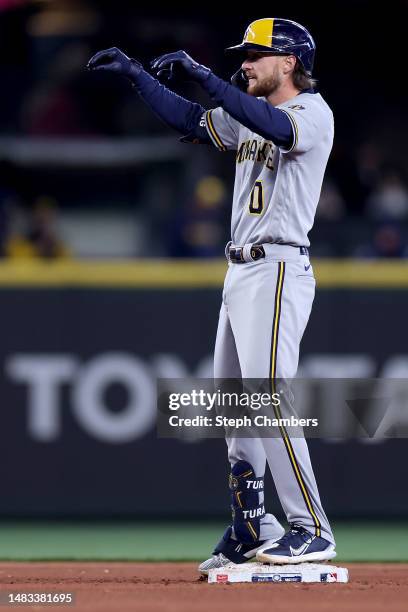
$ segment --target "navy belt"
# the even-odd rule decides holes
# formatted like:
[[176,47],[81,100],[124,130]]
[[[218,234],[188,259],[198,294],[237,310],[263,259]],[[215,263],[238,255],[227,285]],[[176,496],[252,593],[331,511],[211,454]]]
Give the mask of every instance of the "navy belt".
[[[243,252],[243,247],[235,247],[229,247],[228,251],[229,261],[233,263],[239,264],[246,263],[244,259]],[[260,259],[265,258],[265,251],[262,245],[253,245],[250,250],[250,255],[253,261],[256,261]],[[301,255],[305,255],[309,258],[309,252],[307,247],[302,246],[298,247]]]
[[[229,260],[233,263],[245,263],[243,255],[243,247],[229,247],[228,256],[229,254]],[[250,251],[250,255],[253,261],[255,261],[265,257],[265,253],[264,249],[262,245],[253,245]]]

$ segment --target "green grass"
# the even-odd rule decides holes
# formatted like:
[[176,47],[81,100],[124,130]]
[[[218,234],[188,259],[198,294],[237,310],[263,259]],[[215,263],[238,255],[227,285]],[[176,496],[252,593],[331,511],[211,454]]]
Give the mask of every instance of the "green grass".
[[[208,556],[223,530],[223,525],[214,523],[118,523],[48,523],[0,523],[0,560],[91,560],[162,561],[201,560]],[[337,541],[338,561],[373,561],[397,562],[408,561],[408,523],[339,523],[334,525]]]

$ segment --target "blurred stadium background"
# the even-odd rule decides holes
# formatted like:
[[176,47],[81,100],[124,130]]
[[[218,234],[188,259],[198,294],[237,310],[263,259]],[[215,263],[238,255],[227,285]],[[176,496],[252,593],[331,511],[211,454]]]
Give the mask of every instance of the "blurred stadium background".
[[[313,261],[320,289],[303,346],[302,373],[313,376],[340,377],[408,376],[406,317],[408,305],[408,182],[404,28],[408,3],[392,1],[386,7],[361,0],[323,4],[294,2],[284,7],[265,5],[231,14],[231,6],[182,6],[84,0],[0,0],[0,280],[1,438],[0,559],[76,558],[197,559],[206,554],[228,520],[227,466],[223,441],[179,442],[157,439],[154,431],[156,377],[211,376],[211,360],[225,262],[221,259],[228,236],[234,158],[208,148],[182,144],[142,103],[125,80],[85,72],[84,67],[94,51],[116,45],[145,63],[166,50],[185,49],[226,80],[238,68],[225,54],[223,48],[240,40],[249,21],[275,13],[301,22],[310,29],[318,45],[315,73],[320,90],[335,112],[336,134],[311,240]],[[335,519],[342,560],[407,560],[408,502],[405,468],[407,422],[401,422],[392,440],[311,441],[310,447],[327,512]],[[212,102],[192,83],[177,90],[209,107]],[[270,507],[279,514],[279,505],[271,492]]]

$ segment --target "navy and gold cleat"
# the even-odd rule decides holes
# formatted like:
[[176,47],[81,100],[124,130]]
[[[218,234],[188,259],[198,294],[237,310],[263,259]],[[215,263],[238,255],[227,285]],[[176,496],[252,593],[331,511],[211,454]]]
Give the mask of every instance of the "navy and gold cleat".
[[267,513],[266,518],[268,528],[264,530],[268,535],[268,539],[260,540],[251,544],[240,543],[235,537],[232,526],[229,526],[215,548],[212,556],[208,559],[199,565],[198,571],[202,574],[207,575],[210,569],[220,568],[232,563],[237,564],[247,563],[251,561],[256,561],[256,554],[259,549],[269,547],[284,534],[284,529],[273,515]]
[[335,547],[332,543],[322,537],[314,536],[301,526],[293,524],[290,530],[281,538],[271,545],[261,547],[256,554],[256,560],[263,563],[276,564],[296,564],[308,562],[320,562],[332,559],[336,556]]
[[240,542],[232,537],[232,528],[230,525],[226,530],[223,536],[215,548],[212,557],[208,559],[199,565],[199,572],[206,575],[210,569],[224,567],[228,564],[234,563],[239,564],[246,563],[255,558],[257,551],[262,547],[266,546],[268,541],[259,541],[253,544],[244,544]]

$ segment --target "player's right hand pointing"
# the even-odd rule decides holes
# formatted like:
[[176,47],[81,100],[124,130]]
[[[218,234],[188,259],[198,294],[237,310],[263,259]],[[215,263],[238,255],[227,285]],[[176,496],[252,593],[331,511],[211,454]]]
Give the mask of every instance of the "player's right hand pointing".
[[134,78],[138,76],[143,70],[142,64],[136,60],[130,58],[119,49],[115,47],[97,52],[89,61],[87,65],[88,70],[95,71],[102,71],[111,72],[122,75],[129,78],[134,81]]

